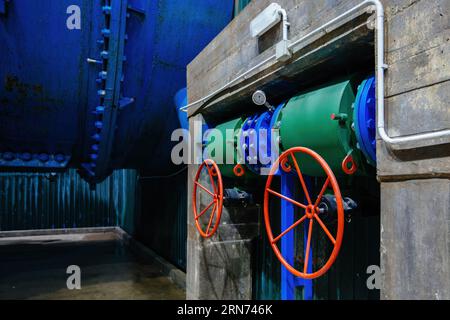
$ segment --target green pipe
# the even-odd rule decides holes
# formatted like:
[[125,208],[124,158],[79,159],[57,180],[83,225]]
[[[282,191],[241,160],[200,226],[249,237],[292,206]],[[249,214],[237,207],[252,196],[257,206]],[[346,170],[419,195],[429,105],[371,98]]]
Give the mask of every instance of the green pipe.
[[[233,177],[234,175],[233,171],[234,167],[239,161],[238,148],[239,135],[245,119],[243,118],[238,118],[219,125],[215,129],[220,133],[220,137],[216,137],[213,133],[208,138],[208,142],[206,146],[206,150],[208,154],[217,163],[222,175],[229,177]],[[227,159],[233,159],[233,164],[226,164]],[[227,130],[233,133],[227,137]],[[227,145],[231,145],[233,148],[227,148]],[[231,154],[227,154],[227,150],[232,152]],[[220,156],[219,150],[222,154]]]

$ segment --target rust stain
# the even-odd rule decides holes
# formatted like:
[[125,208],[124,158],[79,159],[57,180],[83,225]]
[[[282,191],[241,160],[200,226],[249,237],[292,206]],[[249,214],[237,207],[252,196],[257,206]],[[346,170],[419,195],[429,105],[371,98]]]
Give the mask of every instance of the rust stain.
[[12,92],[19,82],[17,77],[9,75],[7,75],[5,79],[5,88],[8,92]]
[[16,91],[19,93],[19,99],[22,100],[22,98],[26,98],[28,96],[28,92],[30,87],[30,85],[25,83],[20,82],[17,76],[9,75],[7,75],[5,81],[5,88],[7,92],[11,92]]
[[[18,77],[13,75],[7,75],[5,78],[4,85],[5,91],[11,93],[15,93],[15,97],[12,100],[5,97],[1,97],[0,104],[6,106],[9,104],[11,106],[17,106],[24,107],[31,104],[32,111],[43,112],[49,112],[56,111],[55,105],[62,104],[62,101],[49,97],[45,93],[44,88],[42,84],[31,84],[25,83],[20,81]],[[29,98],[34,99],[30,102]],[[39,102],[35,105],[32,105],[36,102]]]
[[34,85],[33,88],[32,87],[34,93],[37,94],[43,94],[43,86],[39,84],[38,85]]

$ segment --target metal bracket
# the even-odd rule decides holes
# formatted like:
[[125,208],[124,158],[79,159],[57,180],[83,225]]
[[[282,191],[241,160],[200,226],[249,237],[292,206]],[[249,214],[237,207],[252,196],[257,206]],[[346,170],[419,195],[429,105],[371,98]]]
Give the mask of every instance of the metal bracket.
[[135,13],[144,17],[146,16],[146,11],[143,9],[135,7],[131,5],[128,5],[127,9],[129,9],[127,10],[133,13]]
[[[143,9],[146,1],[143,2],[143,0],[129,0],[127,7],[128,12],[136,14],[140,16],[145,17],[146,15],[147,14],[145,9]],[[129,3],[132,2],[134,3]]]
[[132,105],[135,101],[135,99],[134,98],[126,97],[122,97],[119,101],[119,108],[120,110],[124,109],[130,105]]

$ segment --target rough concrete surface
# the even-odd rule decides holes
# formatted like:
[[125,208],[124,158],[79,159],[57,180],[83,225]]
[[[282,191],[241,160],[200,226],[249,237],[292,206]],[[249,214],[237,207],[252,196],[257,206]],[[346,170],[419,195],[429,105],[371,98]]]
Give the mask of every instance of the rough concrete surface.
[[389,183],[382,183],[381,202],[381,258],[382,268],[384,272],[383,287],[381,291],[383,299],[450,299],[450,180],[444,179],[436,179],[432,180],[417,180]]

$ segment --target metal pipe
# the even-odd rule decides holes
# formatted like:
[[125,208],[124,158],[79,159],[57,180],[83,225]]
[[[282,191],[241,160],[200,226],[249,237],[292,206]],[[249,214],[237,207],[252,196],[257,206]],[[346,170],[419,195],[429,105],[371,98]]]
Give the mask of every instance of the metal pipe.
[[[384,9],[382,3],[378,0],[365,0],[346,12],[331,20],[327,23],[309,33],[293,42],[289,45],[289,49],[293,50],[296,45],[313,37],[321,33],[327,33],[327,28],[349,17],[361,9],[371,6],[375,6],[376,16],[376,77],[377,81],[376,85],[377,109],[377,128],[379,135],[384,142],[390,145],[435,138],[442,138],[450,136],[450,129],[404,136],[390,137],[387,132],[385,126],[385,105],[384,101],[385,95],[385,77],[384,72],[388,67],[385,62],[384,44],[385,40],[384,29]],[[184,111],[197,104],[203,102],[226,89],[234,83],[243,78],[256,69],[276,58],[275,54],[248,70],[219,89],[201,99],[181,108]]]
[[204,103],[209,99],[219,93],[226,89],[234,83],[241,79],[246,77],[248,74],[274,59],[277,56],[274,54],[245,72],[232,80],[220,88],[206,96],[179,109],[182,111],[188,112],[186,111],[191,107],[200,103]]
[[404,136],[392,137],[389,136],[385,127],[385,77],[384,72],[388,67],[385,62],[385,55],[384,48],[385,44],[384,25],[384,9],[382,3],[378,0],[366,0],[354,7],[348,11],[301,38],[297,40],[290,45],[290,50],[298,44],[322,32],[327,33],[326,29],[330,26],[350,16],[357,11],[368,6],[375,6],[376,16],[376,78],[377,114],[377,129],[380,136],[383,141],[388,144],[397,144],[434,138],[441,138],[450,136],[450,129]]
[[288,30],[290,23],[289,25],[287,13],[285,9],[281,9],[278,11],[281,16],[282,16],[283,32],[283,41],[288,41]]
[[408,142],[425,140],[426,139],[450,137],[450,129],[431,132],[420,133],[412,135],[392,137],[389,136],[385,127],[385,80],[384,71],[389,67],[385,64],[384,55],[384,11],[383,6],[379,0],[368,0],[364,2],[377,6],[376,7],[377,20],[376,25],[376,42],[377,58],[376,69],[377,67],[376,76],[377,81],[376,85],[377,105],[377,127],[379,135],[384,142],[388,144],[400,144]]

